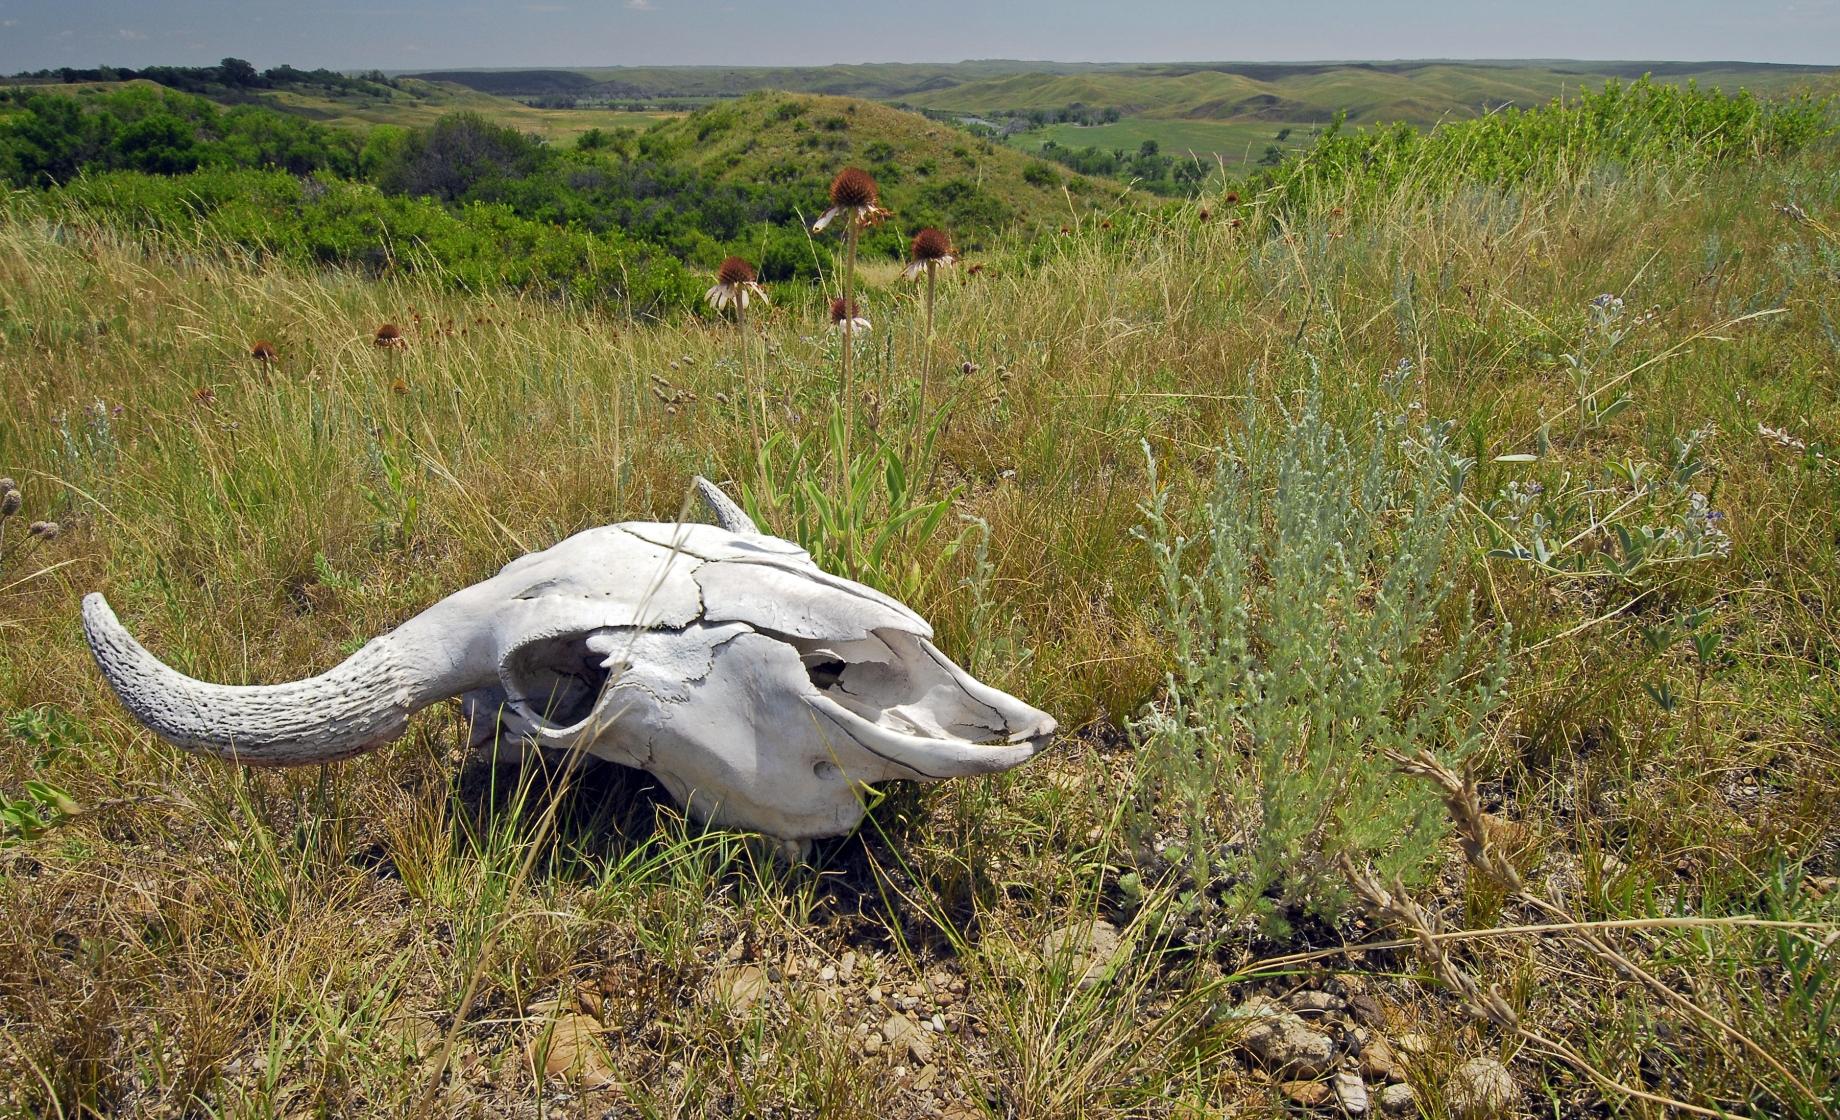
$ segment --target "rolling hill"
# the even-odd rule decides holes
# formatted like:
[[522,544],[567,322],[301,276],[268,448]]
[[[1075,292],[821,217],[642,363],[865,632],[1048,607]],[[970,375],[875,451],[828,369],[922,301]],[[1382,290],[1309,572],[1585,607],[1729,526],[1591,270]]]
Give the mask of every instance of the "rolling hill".
[[688,162],[725,180],[749,183],[807,183],[814,205],[820,206],[830,177],[844,164],[862,165],[876,176],[901,228],[925,222],[945,223],[964,233],[991,232],[1017,221],[1037,228],[1062,224],[1069,216],[1069,199],[1082,208],[1102,204],[1115,190],[1081,182],[1064,170],[927,117],[870,101],[813,94],[757,93],[707,107],[655,127],[643,137],[646,149]]
[[1344,111],[1352,122],[1401,121],[1425,125],[1450,116],[1471,116],[1506,105],[1531,106],[1610,78],[1632,79],[1651,72],[1657,79],[1781,94],[1806,85],[1833,80],[1831,69],[1736,63],[1505,63],[1435,62],[1266,65],[1205,64],[1131,67],[1080,74],[1026,73],[970,81],[945,89],[916,93],[906,99],[917,108],[972,114],[1045,112],[1077,105],[1160,119],[1325,121]]

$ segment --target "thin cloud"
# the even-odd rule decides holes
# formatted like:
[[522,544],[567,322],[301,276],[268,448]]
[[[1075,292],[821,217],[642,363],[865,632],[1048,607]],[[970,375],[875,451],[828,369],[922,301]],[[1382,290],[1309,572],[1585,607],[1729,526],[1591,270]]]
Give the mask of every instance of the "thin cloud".
[[126,41],[139,41],[144,40],[148,37],[145,33],[134,29],[124,28],[118,28],[116,31],[116,37],[121,40]]
[[625,5],[629,10],[638,11],[651,11],[655,10],[655,6],[652,0],[627,0]]

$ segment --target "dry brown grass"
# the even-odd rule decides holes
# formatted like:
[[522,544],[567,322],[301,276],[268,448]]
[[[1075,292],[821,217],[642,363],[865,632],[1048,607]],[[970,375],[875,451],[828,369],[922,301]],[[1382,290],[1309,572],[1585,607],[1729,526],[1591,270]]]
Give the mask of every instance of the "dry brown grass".
[[[1179,496],[1198,495],[1247,389],[1268,405],[1320,361],[1334,411],[1356,425],[1382,402],[1377,380],[1403,355],[1418,363],[1430,412],[1453,417],[1480,454],[1476,493],[1504,485],[1517,467],[1490,463],[1567,406],[1571,388],[1551,364],[1600,290],[1657,311],[1633,339],[1635,361],[1752,310],[1788,309],[1699,342],[1632,378],[1633,409],[1554,452],[1553,464],[1589,472],[1709,422],[1735,558],[1683,568],[1641,596],[1472,554],[1451,575],[1518,634],[1508,704],[1476,774],[1520,886],[1452,864],[1422,912],[1487,932],[1439,941],[1475,983],[1615,1082],[1712,1110],[1821,1115],[1834,1101],[1834,876],[1840,869],[1836,470],[1755,435],[1758,423],[1840,447],[1832,245],[1769,204],[1825,197],[1832,171],[1819,161],[1690,178],[1629,174],[1534,198],[1466,195],[1352,224],[1323,214],[1268,237],[1225,223],[1127,215],[1006,256],[942,289],[931,359],[931,399],[920,403],[920,313],[892,278],[865,273],[877,330],[858,373],[884,437],[943,415],[932,488],[989,525],[988,570],[961,548],[914,603],[982,676],[1060,715],[1068,744],[1017,775],[892,796],[860,837],[821,846],[811,868],[785,869],[744,838],[689,829],[642,779],[594,767],[573,781],[465,762],[455,711],[428,711],[394,747],[319,771],[245,773],[173,752],[130,723],[95,675],[74,620],[80,593],[104,589],[147,645],[190,674],[233,682],[298,677],[514,556],[596,523],[676,515],[690,474],[748,480],[755,408],[791,434],[817,432],[835,405],[835,345],[816,298],[779,298],[758,317],[766,358],[749,386],[727,329],[631,324],[569,309],[184,255],[88,228],[0,221],[0,467],[65,534],[0,573],[1,796],[46,780],[82,807],[38,838],[0,848],[0,1109],[20,1115],[394,1115],[414,1109],[446,1031],[458,1040],[433,1115],[1195,1116],[1283,1111],[1273,1086],[1234,1054],[1231,1003],[1352,970],[1379,996],[1390,1033],[1425,1037],[1410,1076],[1433,1111],[1447,1070],[1481,1052],[1509,1058],[1530,1112],[1601,1110],[1604,1085],[1520,1041],[1417,972],[1403,946],[1349,921],[1202,960],[1163,944],[1114,892],[1117,818],[1132,764],[1118,721],[1155,695],[1167,665],[1137,525],[1147,439]],[[1698,700],[1664,712],[1640,688],[1666,678],[1687,694],[1700,676],[1689,651],[1644,652],[1641,626],[1707,602],[1725,638]],[[1136,948],[1111,980],[1083,992],[1037,950],[1046,932],[1099,912]],[[548,1021],[566,1011],[595,1017],[609,1084],[590,1090],[532,1071]],[[907,1001],[947,1022],[926,1065],[861,1043]],[[272,338],[280,355],[263,377],[247,356],[249,337]],[[371,345],[382,321],[403,323],[404,349]],[[1680,915],[1803,922],[1677,924]],[[1631,976],[1588,940],[1598,938],[1649,977]],[[751,999],[720,998],[751,965]],[[479,997],[460,1023],[453,1016],[475,975]],[[553,835],[535,826],[559,795]]]

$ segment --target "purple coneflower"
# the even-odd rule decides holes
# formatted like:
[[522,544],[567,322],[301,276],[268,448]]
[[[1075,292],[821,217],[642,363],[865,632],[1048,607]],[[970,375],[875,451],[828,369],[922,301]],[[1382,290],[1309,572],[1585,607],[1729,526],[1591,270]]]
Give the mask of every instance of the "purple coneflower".
[[854,331],[869,331],[872,327],[871,321],[862,316],[859,303],[853,299],[837,296],[831,298],[829,304],[830,322],[845,335],[847,344],[849,335]]
[[729,256],[721,264],[716,275],[716,282],[705,294],[706,301],[717,311],[725,311],[732,307],[744,315],[751,297],[757,297],[764,303],[771,303],[757,279],[756,270],[745,260],[737,256]]
[[871,225],[889,216],[890,212],[879,205],[879,189],[873,177],[859,168],[846,167],[835,176],[829,189],[830,208],[813,223],[813,232],[822,232],[834,220],[840,217],[849,219],[849,229]]
[[841,382],[845,411],[845,462],[849,459],[847,442],[854,425],[854,388],[851,375],[851,358],[853,350],[853,335],[858,319],[853,292],[853,282],[858,240],[861,230],[888,216],[890,212],[879,205],[879,192],[874,178],[859,168],[845,167],[833,179],[829,191],[831,206],[814,224],[813,231],[823,231],[835,218],[844,218],[845,254],[841,306],[851,308],[851,314],[833,318],[843,332],[844,342],[841,355]]
[[925,313],[926,337],[931,338],[933,331],[935,295],[938,269],[954,265],[956,258],[955,251],[948,236],[937,228],[927,227],[917,232],[910,245],[910,263],[903,272],[903,278],[914,279],[923,274],[926,278]]
[[762,303],[771,303],[758,281],[756,270],[749,262],[737,256],[728,256],[717,270],[716,283],[706,293],[705,298],[712,307],[720,312],[732,307],[736,313],[736,327],[739,339],[743,380],[748,385],[749,417],[756,446],[760,446],[760,432],[754,409],[755,396],[749,372],[746,314],[751,297],[758,297]]

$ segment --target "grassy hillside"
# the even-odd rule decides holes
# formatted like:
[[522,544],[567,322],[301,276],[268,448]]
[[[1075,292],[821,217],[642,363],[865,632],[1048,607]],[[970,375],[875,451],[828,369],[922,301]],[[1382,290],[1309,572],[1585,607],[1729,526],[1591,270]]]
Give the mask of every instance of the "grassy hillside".
[[1030,73],[964,82],[947,89],[915,94],[906,99],[922,108],[967,113],[1024,113],[1082,104],[1091,108],[1117,107],[1126,115],[1165,119],[1327,121],[1344,110],[1353,122],[1400,121],[1426,125],[1448,117],[1472,116],[1508,104],[1532,106],[1612,77],[1627,78],[1653,71],[1658,79],[1767,94],[1781,93],[1832,80],[1827,68],[1750,66],[1738,64],[1499,64],[1430,62],[1391,64],[1360,63],[1246,67],[1146,66],[1077,75]]
[[643,128],[681,115],[674,112],[631,112],[607,108],[543,109],[455,84],[399,79],[404,90],[390,98],[343,98],[286,92],[263,99],[272,107],[331,124],[354,126],[386,124],[410,127],[425,126],[452,112],[476,112],[495,122],[560,143],[569,143],[590,129]]
[[795,67],[636,66],[550,70],[486,69],[411,73],[412,77],[455,83],[504,96],[521,97],[566,94],[587,98],[687,101],[733,98],[755,91],[780,90],[887,100],[982,79],[1024,73],[1074,73],[1106,68],[1101,64],[984,60],[945,64],[897,63]]
[[1013,222],[1031,230],[1063,224],[1073,212],[1063,184],[1073,187],[1072,206],[1082,212],[1109,202],[1117,188],[1075,183],[1076,177],[1057,167],[972,136],[953,126],[873,102],[805,94],[761,93],[701,109],[680,120],[663,124],[645,137],[645,146],[737,182],[807,183],[814,216],[823,209],[825,188],[838,166],[857,163],[876,175],[887,201],[904,224],[941,223],[983,242]]
[[[398,78],[399,88],[377,87],[359,93],[300,88],[228,94],[216,90],[209,95],[221,104],[255,104],[330,125],[360,129],[381,124],[420,128],[454,112],[476,112],[495,122],[560,143],[569,143],[590,129],[643,128],[682,115],[674,111],[632,112],[606,108],[543,109],[457,85]],[[91,95],[135,87],[159,88],[158,84],[143,78],[125,82],[30,82],[27,88],[50,93]]]
[[[1271,195],[1090,215],[1058,234],[1002,242],[943,284],[931,335],[911,286],[872,269],[851,387],[817,291],[756,305],[745,330],[684,316],[645,323],[550,299],[465,294],[395,269],[372,276],[263,257],[200,232],[124,232],[10,196],[0,204],[0,400],[0,689],[0,1114],[11,1116],[793,1116],[925,1120],[1332,1116],[1334,1086],[1385,1116],[1829,1116],[1840,1099],[1840,382],[1835,373],[1840,154],[1827,142],[1795,152],[1629,119],[1597,150],[1561,125],[1457,134],[1523,144],[1544,171],[1500,186],[1493,161],[1410,146]],[[866,827],[789,866],[755,838],[688,825],[654,781],[608,764],[494,766],[448,701],[414,714],[402,739],[366,755],[303,769],[247,769],[170,748],[128,717],[97,673],[77,620],[82,595],[102,590],[145,645],[185,674],[228,683],[282,682],[322,670],[449,592],[591,525],[679,517],[699,471],[839,572],[899,596],[931,621],[948,656],[1062,720],[1058,747],[1010,774],[878,792]],[[664,127],[767,168],[756,110],[790,102],[760,97]]]

